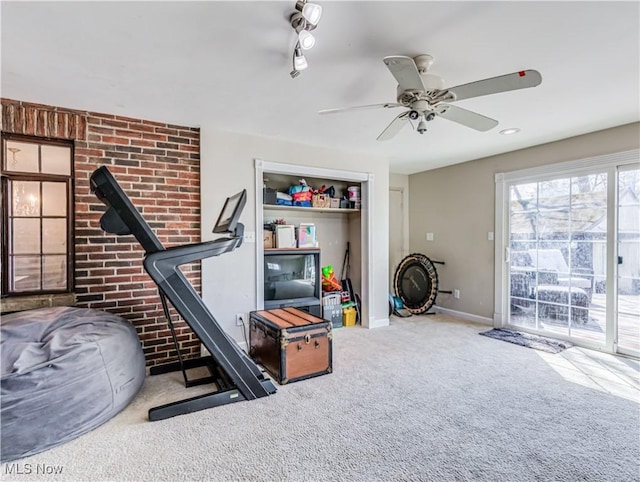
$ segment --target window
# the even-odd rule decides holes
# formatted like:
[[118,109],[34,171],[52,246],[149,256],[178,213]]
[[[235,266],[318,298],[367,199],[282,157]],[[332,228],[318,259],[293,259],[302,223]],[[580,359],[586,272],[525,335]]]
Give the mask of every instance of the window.
[[2,296],[70,292],[73,287],[73,248],[72,244],[73,200],[72,184],[73,166],[73,142],[19,136],[3,135],[2,140]]

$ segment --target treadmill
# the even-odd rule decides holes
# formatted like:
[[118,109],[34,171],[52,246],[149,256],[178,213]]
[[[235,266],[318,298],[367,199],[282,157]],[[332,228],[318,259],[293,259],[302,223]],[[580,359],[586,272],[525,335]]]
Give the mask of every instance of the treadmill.
[[[106,232],[118,235],[134,235],[145,251],[144,268],[157,285],[165,316],[170,327],[178,355],[178,362],[151,367],[150,375],[181,370],[187,387],[208,383],[216,383],[217,391],[152,408],[148,412],[149,420],[154,421],[244,400],[251,400],[267,396],[276,392],[275,386],[217,322],[191,284],[179,269],[181,265],[231,252],[242,244],[244,227],[238,220],[246,202],[246,189],[226,199],[213,231],[224,236],[212,241],[185,245],[165,249],[149,226],[124,192],[105,165],[93,172],[90,179],[91,191],[108,207],[100,221],[101,228]],[[168,309],[167,300],[171,303],[212,356],[183,360]],[[208,368],[210,376],[194,380],[188,380],[186,370],[203,366]]]

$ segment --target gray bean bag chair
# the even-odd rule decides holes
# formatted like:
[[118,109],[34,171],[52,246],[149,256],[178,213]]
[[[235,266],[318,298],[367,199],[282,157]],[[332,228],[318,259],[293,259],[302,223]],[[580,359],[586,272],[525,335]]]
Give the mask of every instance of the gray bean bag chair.
[[0,325],[1,379],[0,419],[1,423],[1,462],[8,461],[38,453],[69,441],[105,423],[125,407],[133,398],[141,387],[145,377],[145,360],[136,331],[127,320],[106,312],[88,309],[61,307],[32,310],[2,316]]

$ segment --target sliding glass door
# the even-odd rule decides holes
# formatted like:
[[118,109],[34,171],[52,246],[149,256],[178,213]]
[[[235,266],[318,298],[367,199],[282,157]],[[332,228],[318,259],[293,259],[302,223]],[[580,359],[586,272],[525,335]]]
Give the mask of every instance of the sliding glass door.
[[496,325],[567,339],[581,345],[640,357],[640,167],[638,150],[623,153],[497,175],[496,206],[497,223],[496,232],[501,233],[496,251]]
[[617,306],[618,310],[617,341],[618,350],[623,353],[634,354],[640,353],[640,169],[621,169],[618,173],[618,198],[617,259],[618,266],[617,273]]
[[604,278],[606,270],[607,177],[606,172],[511,185],[509,192],[509,254],[510,324],[571,338],[582,338],[594,344],[604,345],[606,329],[606,283],[596,283]]

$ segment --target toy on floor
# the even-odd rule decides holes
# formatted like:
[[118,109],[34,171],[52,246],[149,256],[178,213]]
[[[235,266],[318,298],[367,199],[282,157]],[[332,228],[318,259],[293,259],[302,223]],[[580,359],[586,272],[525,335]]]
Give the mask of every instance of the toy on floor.
[[342,291],[342,285],[338,281],[335,276],[332,264],[327,266],[322,267],[322,283],[323,291],[331,292],[332,291]]

